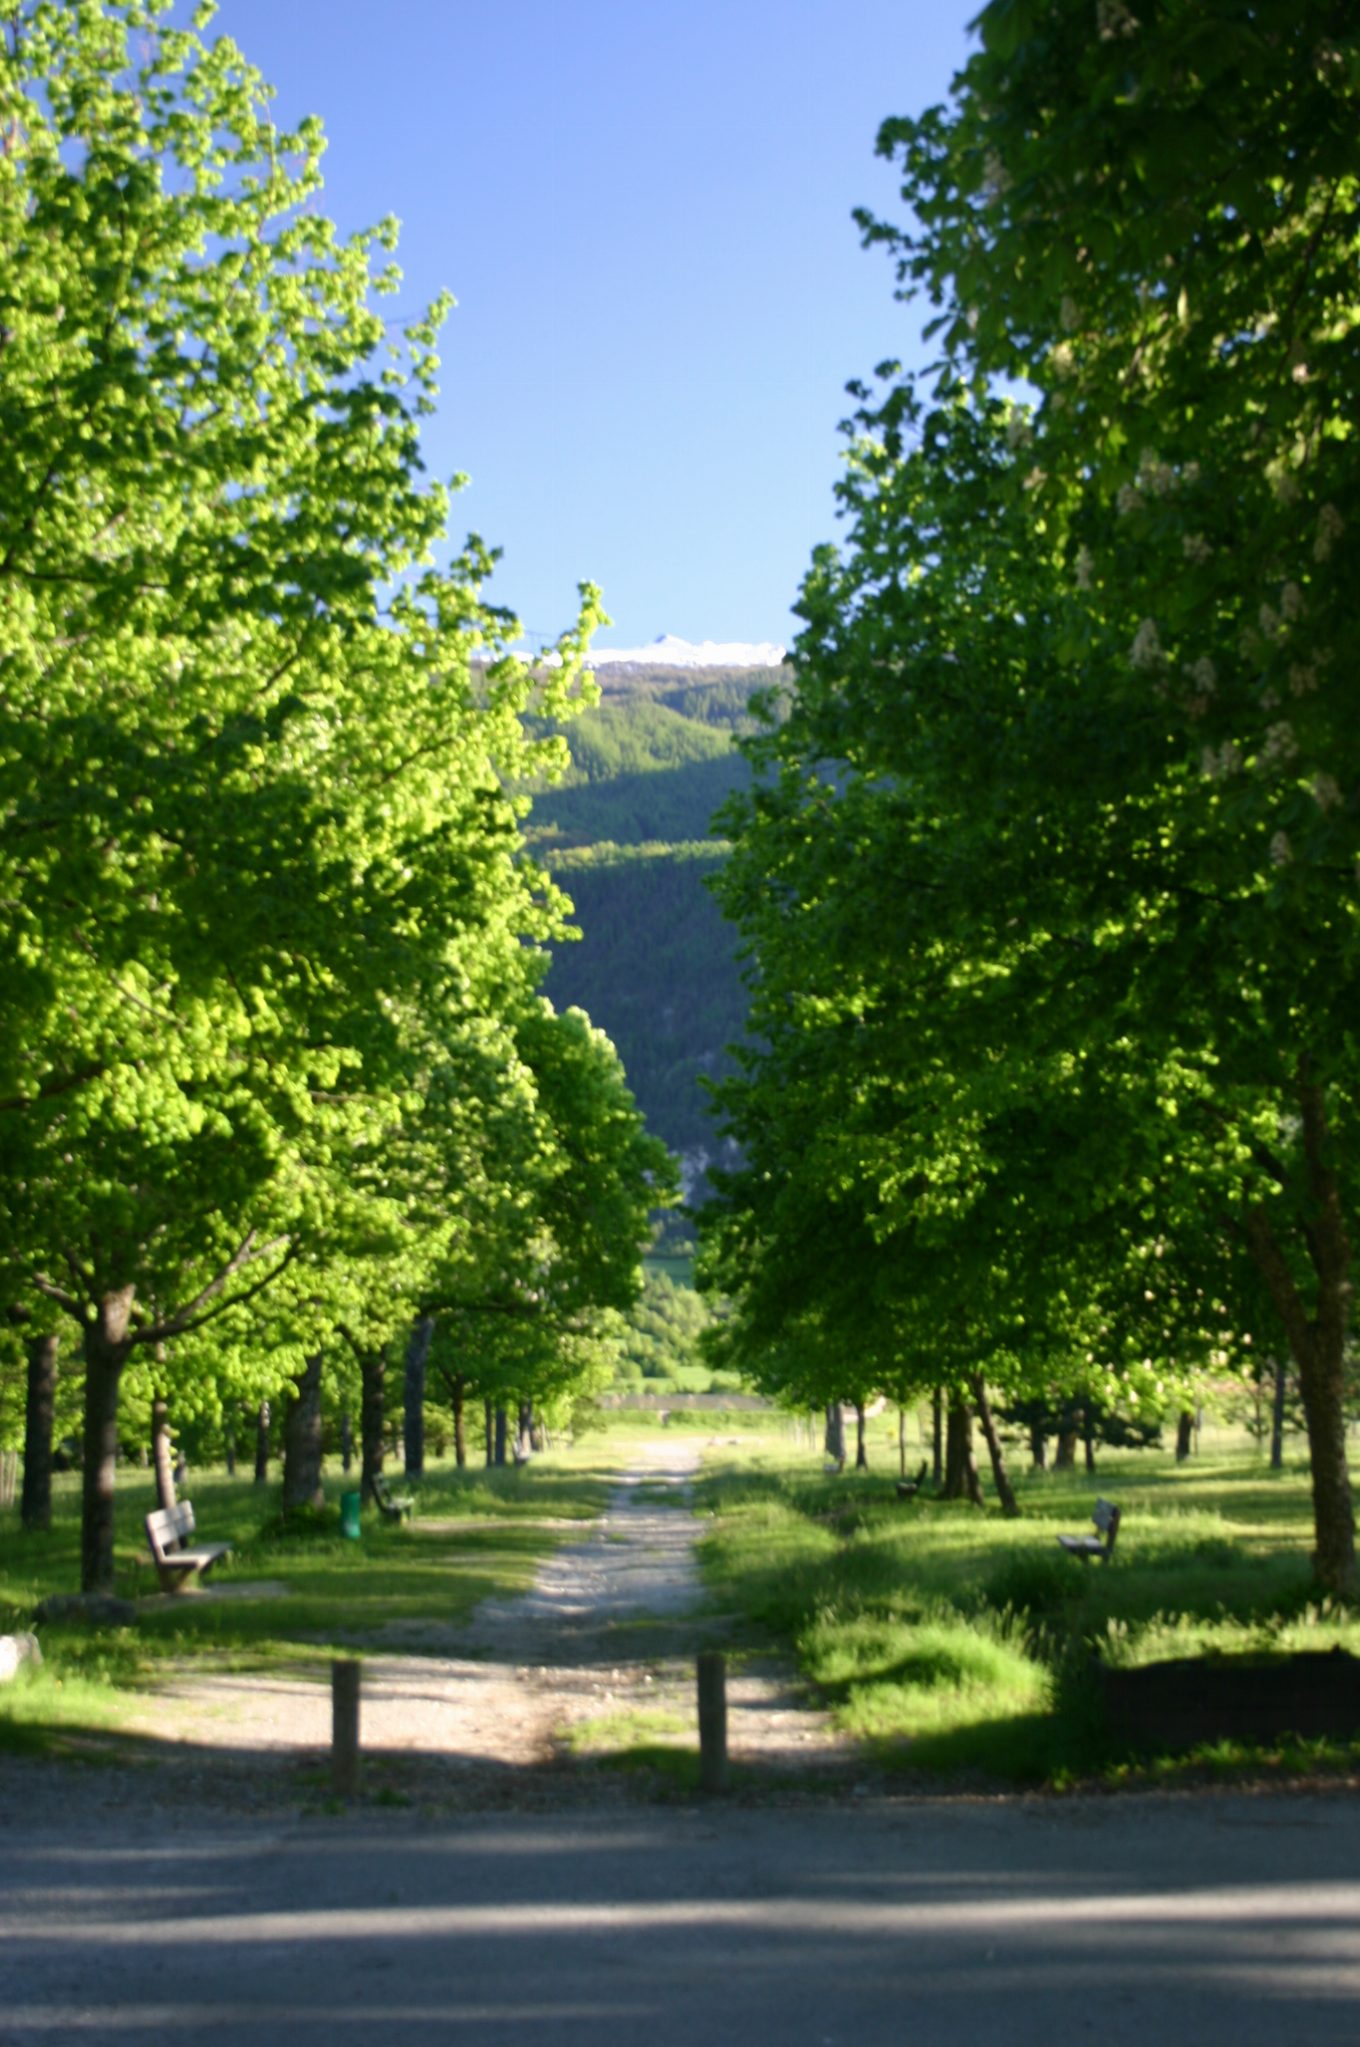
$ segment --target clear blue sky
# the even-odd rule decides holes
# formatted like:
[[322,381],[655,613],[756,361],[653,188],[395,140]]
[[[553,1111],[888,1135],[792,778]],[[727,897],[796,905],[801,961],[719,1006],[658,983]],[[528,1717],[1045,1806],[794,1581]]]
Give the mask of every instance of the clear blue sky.
[[692,640],[787,640],[791,607],[812,546],[835,532],[833,500],[845,382],[887,355],[913,356],[921,314],[894,303],[888,258],[861,250],[850,212],[858,203],[894,216],[897,180],[872,147],[881,119],[941,100],[968,46],[963,0],[388,0],[221,0],[214,33],[230,34],[275,88],[281,123],[319,113],[328,133],[325,209],[347,230],[394,212],[402,222],[403,306],[413,311],[446,286],[459,300],[444,335],[441,407],[426,431],[426,464],[436,475],[470,474],[454,523],[505,550],[493,593],[538,634],[553,634],[571,618],[579,578],[598,580],[615,623],[601,643],[638,646],[665,631]]

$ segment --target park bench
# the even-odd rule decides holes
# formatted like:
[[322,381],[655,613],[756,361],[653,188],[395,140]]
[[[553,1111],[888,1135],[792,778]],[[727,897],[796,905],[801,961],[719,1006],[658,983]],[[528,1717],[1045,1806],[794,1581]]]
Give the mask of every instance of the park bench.
[[896,1483],[896,1494],[899,1499],[913,1499],[919,1492],[926,1479],[929,1467],[928,1460],[923,1460],[915,1479],[900,1478]]
[[1121,1516],[1121,1508],[1103,1499],[1097,1499],[1091,1518],[1099,1532],[1098,1536],[1078,1535],[1059,1535],[1057,1540],[1061,1548],[1070,1555],[1079,1556],[1085,1563],[1096,1557],[1108,1564],[1114,1552]]
[[159,1581],[163,1590],[178,1591],[209,1571],[217,1561],[230,1553],[232,1545],[228,1543],[197,1544],[190,1546],[189,1539],[196,1533],[192,1504],[187,1500],[165,1509],[157,1509],[146,1516],[145,1527]]
[[386,1479],[379,1474],[372,1478],[373,1497],[384,1517],[401,1521],[411,1517],[414,1507],[414,1498],[408,1495],[394,1496]]

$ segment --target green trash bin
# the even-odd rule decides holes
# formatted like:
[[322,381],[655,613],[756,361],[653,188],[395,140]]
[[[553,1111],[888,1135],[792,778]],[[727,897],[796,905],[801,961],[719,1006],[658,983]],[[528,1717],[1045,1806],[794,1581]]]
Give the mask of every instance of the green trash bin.
[[361,1537],[361,1494],[357,1491],[348,1491],[341,1495],[340,1506],[342,1536],[357,1540]]

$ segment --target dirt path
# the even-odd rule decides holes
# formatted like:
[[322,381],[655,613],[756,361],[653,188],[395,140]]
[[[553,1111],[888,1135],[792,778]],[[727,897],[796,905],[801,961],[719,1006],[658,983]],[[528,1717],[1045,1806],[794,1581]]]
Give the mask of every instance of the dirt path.
[[[546,1764],[560,1792],[564,1777],[600,1779],[589,1763],[642,1743],[659,1748],[696,1746],[694,1655],[700,1646],[722,1646],[724,1622],[703,1614],[689,1489],[702,1455],[695,1443],[665,1438],[643,1445],[611,1494],[603,1517],[582,1540],[567,1543],[544,1563],[528,1593],[483,1603],[462,1625],[399,1621],[364,1643],[362,1741],[366,1756],[380,1756],[394,1785],[430,1791],[428,1764],[441,1776],[504,1781]],[[314,1759],[330,1742],[330,1692],[314,1675],[213,1674],[194,1667],[158,1692],[155,1708],[137,1716],[133,1729],[187,1745],[282,1762]],[[790,1669],[734,1659],[728,1684],[729,1748],[733,1760],[772,1771],[845,1768],[854,1756],[799,1695]]]

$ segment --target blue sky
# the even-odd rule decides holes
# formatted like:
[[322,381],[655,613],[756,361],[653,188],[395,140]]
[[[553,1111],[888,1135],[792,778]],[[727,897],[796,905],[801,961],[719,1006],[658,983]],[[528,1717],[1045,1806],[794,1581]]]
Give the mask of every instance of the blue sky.
[[579,578],[599,581],[615,623],[601,643],[636,647],[665,632],[691,640],[787,640],[792,603],[813,544],[835,533],[833,498],[846,381],[889,354],[912,358],[921,315],[894,302],[888,258],[859,248],[853,206],[895,214],[896,177],[872,149],[880,120],[940,100],[966,52],[973,5],[946,0],[668,0],[389,0],[221,0],[213,33],[230,34],[274,87],[281,122],[319,113],[328,133],[325,209],[347,230],[394,212],[402,222],[403,308],[413,311],[446,286],[459,300],[444,335],[441,403],[425,434],[426,465],[440,477],[466,470],[472,482],[455,507],[455,537],[474,529],[505,552],[492,594],[543,636],[570,620]]

